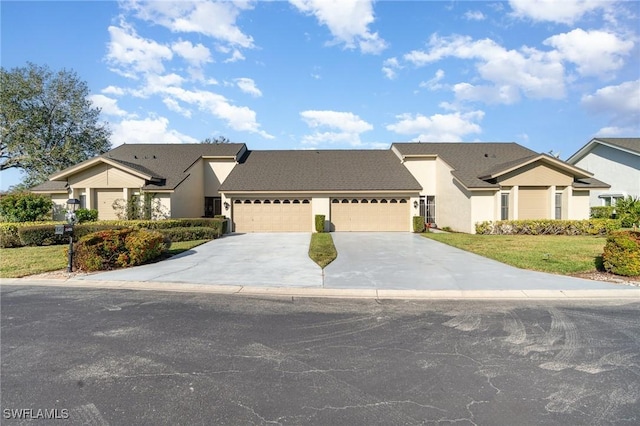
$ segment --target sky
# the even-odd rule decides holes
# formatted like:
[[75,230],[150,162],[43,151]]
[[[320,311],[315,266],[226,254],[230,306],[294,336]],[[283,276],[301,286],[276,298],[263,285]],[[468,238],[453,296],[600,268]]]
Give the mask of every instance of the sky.
[[[594,137],[640,137],[640,1],[539,0],[479,1],[386,1],[354,0],[226,1],[0,1],[0,61],[5,69],[24,66],[29,62],[59,70],[72,70],[90,86],[90,99],[110,128],[113,148],[124,143],[194,143],[219,136],[247,144],[250,149],[386,149],[394,142],[516,142],[538,152],[551,152],[565,160]],[[0,171],[0,190],[20,182],[22,176],[17,170]]]

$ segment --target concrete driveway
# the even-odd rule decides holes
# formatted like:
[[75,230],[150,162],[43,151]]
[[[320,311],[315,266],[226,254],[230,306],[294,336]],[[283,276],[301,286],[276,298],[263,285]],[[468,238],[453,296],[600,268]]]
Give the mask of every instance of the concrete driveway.
[[270,234],[233,234],[209,242],[159,263],[89,275],[79,278],[84,280],[178,282],[201,284],[269,286],[310,287],[322,287],[322,272],[319,266],[308,257],[310,233],[272,233]]
[[324,286],[328,288],[365,288],[388,289],[441,290],[510,290],[529,289],[555,290],[562,289],[568,290],[605,289],[625,287],[607,283],[523,270],[513,267],[410,233],[331,233],[338,253],[338,258],[324,269]]

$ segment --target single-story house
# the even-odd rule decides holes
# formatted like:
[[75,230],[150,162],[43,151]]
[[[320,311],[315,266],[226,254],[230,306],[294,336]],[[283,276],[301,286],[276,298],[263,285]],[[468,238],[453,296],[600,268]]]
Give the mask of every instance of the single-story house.
[[586,170],[594,174],[598,179],[602,179],[612,186],[608,189],[595,189],[590,192],[590,206],[602,206],[615,205],[616,200],[627,196],[640,197],[640,138],[594,138],[567,159],[567,163]]
[[589,217],[589,192],[596,189],[605,190],[610,186],[594,178],[592,173],[545,154],[539,154],[515,143],[393,143],[389,150],[250,150],[242,143],[220,144],[124,144],[104,154],[52,175],[49,181],[31,189],[37,193],[49,194],[62,209],[68,197],[79,198],[84,207],[98,209],[100,219],[115,219],[114,200],[125,200],[142,193],[149,195],[160,208],[161,216],[174,218],[225,215],[232,220],[234,232],[309,232],[314,230],[314,217],[319,214],[326,215],[325,229],[331,231],[411,231],[413,216],[422,215],[428,223],[473,234],[476,221],[511,219],[583,219]]

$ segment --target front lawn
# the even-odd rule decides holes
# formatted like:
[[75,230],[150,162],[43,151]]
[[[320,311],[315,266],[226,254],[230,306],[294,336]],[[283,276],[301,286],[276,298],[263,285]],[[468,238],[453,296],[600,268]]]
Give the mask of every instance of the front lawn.
[[[54,245],[48,246],[10,248],[0,249],[0,278],[18,278],[41,273],[66,269],[67,265],[67,258],[65,254],[66,245]],[[204,243],[210,240],[194,240],[196,241],[173,242],[168,253],[168,257],[178,254]]]
[[329,264],[337,257],[337,252],[330,233],[312,233],[309,251],[309,257],[317,263],[322,268],[326,267]]
[[524,235],[478,235],[451,233],[425,233],[425,237],[471,252],[520,268],[539,271],[566,275],[596,271],[606,241],[605,237],[586,236]]

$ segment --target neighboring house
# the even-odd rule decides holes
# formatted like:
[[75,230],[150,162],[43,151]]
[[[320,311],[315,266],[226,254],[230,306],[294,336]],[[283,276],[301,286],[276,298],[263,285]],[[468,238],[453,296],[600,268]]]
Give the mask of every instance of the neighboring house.
[[314,216],[320,214],[326,217],[325,229],[333,231],[411,231],[413,216],[423,215],[428,223],[473,234],[476,221],[507,219],[583,219],[589,216],[589,192],[609,186],[593,178],[591,173],[545,154],[538,154],[515,143],[394,143],[389,150],[339,150],[249,151],[245,144],[154,144],[122,145],[102,155],[52,175],[49,181],[32,189],[33,192],[49,194],[62,208],[68,197],[79,198],[86,208],[97,208],[101,219],[115,218],[116,214],[112,206],[117,199],[127,199],[139,193],[150,194],[168,218],[209,216],[223,214],[231,218],[236,232],[311,232],[314,228]]
[[597,206],[614,205],[616,200],[627,196],[640,197],[640,138],[594,138],[569,158],[568,163],[589,171],[596,177],[605,181],[612,186],[608,189],[593,190],[590,194],[590,206]]

